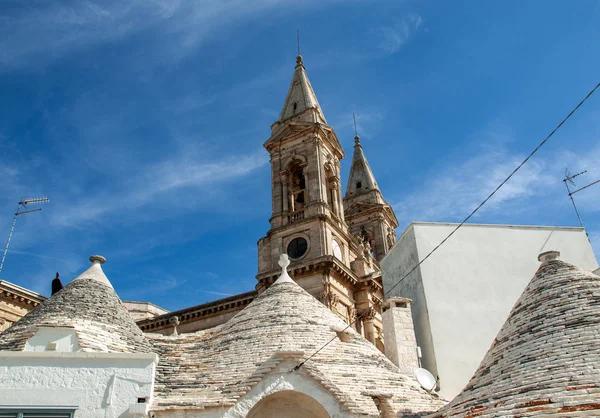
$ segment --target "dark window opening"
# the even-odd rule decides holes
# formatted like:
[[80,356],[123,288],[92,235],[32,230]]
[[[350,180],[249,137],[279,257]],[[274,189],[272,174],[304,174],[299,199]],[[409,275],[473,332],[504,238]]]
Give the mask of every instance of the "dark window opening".
[[291,182],[291,196],[292,212],[296,212],[304,210],[304,205],[306,201],[305,189],[306,185],[305,182],[305,178],[302,172],[302,168],[298,167],[292,171]]
[[299,238],[295,238],[288,244],[287,251],[288,256],[292,258],[292,259],[296,259],[302,257],[306,253],[308,245],[306,240],[301,237],[297,237]]
[[356,188],[358,189],[362,188],[362,185],[360,181],[359,181],[357,182],[356,183]]
[[297,109],[297,102],[294,102],[293,105],[293,111],[294,113]]

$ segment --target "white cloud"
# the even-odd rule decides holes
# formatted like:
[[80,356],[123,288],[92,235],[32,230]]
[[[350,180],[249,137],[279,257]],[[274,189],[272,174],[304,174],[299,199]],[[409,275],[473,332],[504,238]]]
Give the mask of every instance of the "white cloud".
[[[402,203],[395,204],[394,207],[399,217],[408,221],[456,221],[465,217],[510,173],[518,163],[518,157],[499,153],[489,153],[480,155],[464,162],[458,166],[445,168],[435,174],[416,192],[402,199]],[[481,212],[494,210],[503,204],[518,199],[532,197],[539,193],[541,188],[549,184],[552,180],[549,176],[543,173],[544,163],[537,162],[525,167],[518,173],[482,208]]]
[[[495,146],[483,150],[477,154],[456,162],[438,161],[438,166],[432,169],[417,190],[404,197],[397,203],[393,205],[398,217],[408,222],[415,221],[461,221],[473,210],[515,169],[525,156],[509,152],[496,141]],[[551,189],[553,194],[561,185],[554,173],[549,172],[551,163],[536,156],[525,165],[476,213],[475,219],[485,213],[502,211],[510,205],[535,197],[546,196]],[[519,213],[525,205],[515,205],[510,208],[513,213]]]
[[291,14],[298,8],[310,7],[320,3],[313,1],[294,2],[290,0],[257,0],[250,2],[239,0],[208,0],[204,1],[188,0],[91,0],[81,1],[65,0],[53,2],[38,1],[0,16],[0,68],[30,67],[34,68],[72,52],[94,45],[115,40],[160,25],[163,43],[155,42],[154,49],[164,47],[161,54],[168,53],[171,59],[177,59],[196,49],[200,43],[213,34],[222,34],[224,29],[241,21],[272,11],[284,10]]
[[378,28],[376,31],[380,36],[381,39],[379,47],[384,53],[390,55],[395,53],[403,46],[407,43],[417,30],[421,27],[423,20],[421,16],[413,14],[405,17],[398,21],[395,25],[391,26]]
[[[69,206],[60,211],[53,211],[51,222],[58,226],[67,227],[78,227],[88,222],[100,222],[105,218],[116,213],[157,206],[164,208],[167,202],[177,202],[180,207],[186,205],[186,201],[192,200],[192,195],[199,189],[218,189],[226,182],[245,175],[267,163],[267,158],[262,151],[250,155],[230,157],[217,162],[200,162],[187,155],[179,155],[144,168],[140,173],[126,181],[118,188],[98,194],[88,193],[70,202]],[[160,210],[153,214],[159,217],[169,215]],[[127,217],[122,216],[112,218],[114,222]],[[207,201],[211,194],[206,193]]]

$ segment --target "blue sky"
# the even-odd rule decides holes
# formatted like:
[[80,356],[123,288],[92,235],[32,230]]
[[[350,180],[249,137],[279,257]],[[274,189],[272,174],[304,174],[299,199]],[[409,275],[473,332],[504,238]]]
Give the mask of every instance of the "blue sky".
[[[269,157],[262,147],[283,103],[295,64],[297,28],[307,71],[329,124],[335,129],[348,155],[342,162],[342,176],[347,179],[353,144],[352,112],[356,113],[363,146],[382,191],[400,219],[399,235],[411,221],[461,221],[577,103],[599,80],[600,1],[462,2],[414,1],[156,0],[66,1],[3,1],[0,8],[0,238],[4,244],[17,202],[24,197],[43,195],[52,199],[42,212],[20,217],[1,278],[46,294],[56,270],[66,283],[89,266],[88,255],[99,253],[107,257],[105,271],[123,299],[150,301],[171,310],[254,289],[257,266],[256,241],[266,233],[271,209]],[[520,173],[474,218],[473,222],[578,226],[562,181],[566,167],[575,172],[587,169],[578,186],[600,179],[600,93],[594,95]],[[598,256],[600,249],[600,190],[600,185],[575,197]]]

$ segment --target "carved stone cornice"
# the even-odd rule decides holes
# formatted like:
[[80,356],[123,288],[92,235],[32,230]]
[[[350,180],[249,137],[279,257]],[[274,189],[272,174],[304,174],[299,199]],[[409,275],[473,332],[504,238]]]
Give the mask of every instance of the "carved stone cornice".
[[0,281],[0,298],[8,299],[11,303],[21,305],[31,310],[31,309],[36,307],[47,298],[44,296],[9,282],[5,281]]
[[176,311],[152,318],[142,320],[137,322],[137,324],[143,332],[152,332],[155,330],[173,326],[173,321],[178,320],[181,325],[224,313],[239,311],[252,302],[257,296],[257,292],[253,291],[207,303]]

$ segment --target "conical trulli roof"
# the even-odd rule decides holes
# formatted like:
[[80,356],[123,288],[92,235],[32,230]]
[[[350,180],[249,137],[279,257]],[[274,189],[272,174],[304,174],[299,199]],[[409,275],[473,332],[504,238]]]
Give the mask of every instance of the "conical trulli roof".
[[153,410],[207,408],[218,406],[224,408],[232,406],[255,385],[262,380],[282,361],[292,359],[292,366],[314,353],[334,337],[333,341],[296,371],[290,367],[282,373],[298,373],[325,388],[348,412],[348,416],[380,416],[370,392],[388,393],[393,407],[406,415],[428,413],[437,410],[443,403],[440,399],[422,389],[413,377],[405,375],[368,341],[349,328],[344,336],[345,342],[336,337],[336,331],[340,332],[347,326],[343,321],[284,274],[270,287],[249,305],[225,324],[206,331],[176,336],[150,335],[151,340],[160,358],[157,370]]
[[470,382],[456,398],[431,417],[539,417],[554,416],[567,417],[600,416],[600,277],[557,259],[558,252],[548,252],[539,256],[544,261],[513,308],[509,316]]
[[100,256],[91,256],[92,266],[57,293],[45,301],[18,321],[12,326],[0,334],[0,351],[24,351],[27,342],[37,331],[40,327],[55,327],[74,328],[82,352],[114,352],[147,353],[152,351],[150,344],[120,300],[100,266],[105,260]]

